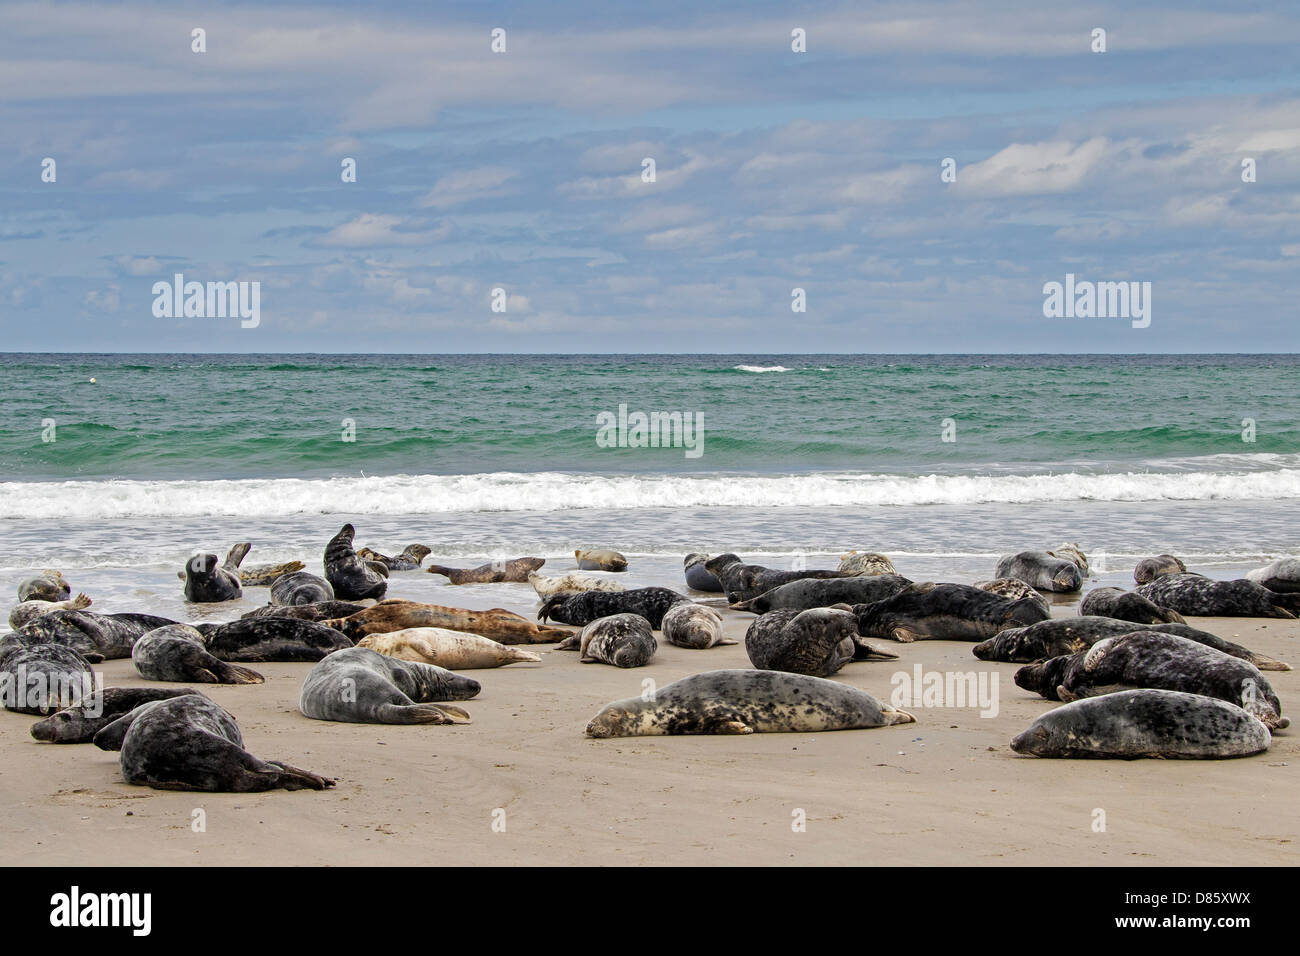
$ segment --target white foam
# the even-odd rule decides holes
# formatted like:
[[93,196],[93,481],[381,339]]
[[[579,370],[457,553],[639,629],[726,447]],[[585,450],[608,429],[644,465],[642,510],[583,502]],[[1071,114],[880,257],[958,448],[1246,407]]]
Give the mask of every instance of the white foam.
[[785,372],[789,371],[790,369],[781,365],[771,366],[738,365],[733,367],[734,370],[756,373]]

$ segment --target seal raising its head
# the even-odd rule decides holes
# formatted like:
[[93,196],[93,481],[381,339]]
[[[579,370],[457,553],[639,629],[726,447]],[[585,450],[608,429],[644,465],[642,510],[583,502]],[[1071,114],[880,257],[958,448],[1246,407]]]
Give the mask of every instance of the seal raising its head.
[[350,523],[344,525],[328,544],[324,556],[325,576],[332,587],[336,598],[345,601],[354,601],[369,598],[382,598],[386,591],[387,585],[385,578],[370,567],[355,552],[352,546],[355,534],[355,528]]
[[244,542],[236,545],[230,550],[224,563],[218,567],[218,557],[213,554],[196,555],[186,564],[184,592],[187,601],[198,603],[215,603],[241,598],[242,592],[239,565],[251,548],[251,543]]
[[851,612],[836,608],[816,608],[807,610],[781,609],[764,614],[751,623],[744,638],[747,656],[756,668],[825,677],[831,676],[855,656],[857,631],[855,618]]

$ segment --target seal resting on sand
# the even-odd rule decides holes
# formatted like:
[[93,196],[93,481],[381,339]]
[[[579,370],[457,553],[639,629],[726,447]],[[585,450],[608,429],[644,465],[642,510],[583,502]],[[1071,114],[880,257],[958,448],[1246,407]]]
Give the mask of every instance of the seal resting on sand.
[[1085,595],[1079,607],[1079,616],[1098,616],[1144,624],[1163,623],[1186,623],[1182,615],[1172,610],[1160,607],[1140,594],[1111,587],[1095,588]]
[[645,666],[657,651],[657,644],[648,621],[637,613],[619,613],[594,620],[584,626],[580,634],[571,636],[557,646],[557,650],[580,650],[582,663],[603,663],[625,668]]
[[618,614],[631,613],[644,617],[654,629],[660,629],[664,615],[673,605],[691,601],[687,596],[663,587],[648,587],[618,592],[589,591],[572,594],[557,594],[544,602],[538,613],[538,619],[544,621],[552,618],[561,623],[584,626],[599,618]]
[[131,658],[137,672],[143,679],[160,681],[235,684],[264,683],[264,678],[256,671],[223,661],[208,652],[204,645],[203,635],[192,627],[182,624],[175,624],[150,631],[134,643]]
[[1283,594],[1271,591],[1247,579],[1218,581],[1193,573],[1170,573],[1161,575],[1148,584],[1138,587],[1136,592],[1157,605],[1183,615],[1265,617],[1291,619],[1295,617],[1294,610],[1300,609],[1300,594]]
[[494,668],[517,662],[540,662],[541,657],[516,645],[504,645],[483,636],[433,627],[405,629],[371,636],[362,639],[357,646],[371,649],[387,656],[437,665],[449,669],[467,669]]
[[483,635],[504,644],[530,644],[559,642],[573,633],[565,628],[541,626],[517,614],[498,608],[483,611],[397,600],[387,600],[344,618],[326,619],[322,623],[335,628],[356,642],[369,635],[417,627],[436,627]]
[[404,724],[448,724],[469,722],[469,715],[461,708],[438,702],[471,699],[482,689],[479,682],[434,665],[385,656],[367,648],[355,647],[328,656],[313,667],[304,680],[300,698],[300,710],[309,718],[342,722]]

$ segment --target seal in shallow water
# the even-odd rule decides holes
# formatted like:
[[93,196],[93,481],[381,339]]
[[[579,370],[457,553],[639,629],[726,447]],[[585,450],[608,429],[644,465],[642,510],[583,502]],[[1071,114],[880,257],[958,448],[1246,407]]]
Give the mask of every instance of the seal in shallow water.
[[252,544],[245,542],[236,545],[230,550],[224,563],[218,566],[218,557],[213,554],[196,555],[186,564],[184,591],[186,600],[195,603],[216,603],[240,598],[242,594],[239,565],[250,549]]
[[853,611],[857,619],[858,633],[864,637],[887,638],[904,642],[933,639],[982,641],[1005,629],[1029,625],[1047,619],[1048,615],[1039,604],[1029,599],[1011,600],[969,585],[921,583],[911,585],[891,597],[869,604],[854,605]]
[[75,744],[90,743],[98,731],[145,703],[182,696],[201,693],[191,687],[163,688],[114,687],[95,691],[80,699],[77,703],[33,724],[30,729],[31,736],[38,741],[62,744]]
[[470,699],[479,693],[481,686],[478,681],[434,665],[389,657],[367,648],[355,647],[328,656],[312,668],[305,678],[300,697],[300,710],[308,718],[345,722],[403,724],[448,724],[469,722],[469,715],[461,708],[438,702]]
[[1009,577],[1020,580],[1040,590],[1059,593],[1075,592],[1081,589],[1083,577],[1079,567],[1074,561],[1056,557],[1043,551],[1027,551],[1003,557],[999,562],[995,574],[996,578]]
[[70,587],[59,570],[47,570],[38,575],[24,580],[19,584],[17,594],[19,603],[31,600],[42,600],[56,602],[68,599],[72,593]]
[[422,544],[410,544],[399,555],[391,557],[378,553],[368,548],[362,548],[357,551],[358,556],[368,562],[377,562],[382,564],[390,571],[419,570],[422,561],[432,550]]
[[272,605],[296,606],[331,602],[335,600],[334,590],[328,581],[316,575],[303,571],[298,571],[280,577],[272,583],[270,590]]
[[604,663],[623,668],[639,667],[647,664],[656,652],[657,646],[650,624],[643,616],[633,613],[619,613],[599,618],[586,624],[580,633],[568,638],[557,646],[557,650],[580,650],[582,663]]
[[606,706],[587,724],[586,735],[595,738],[662,735],[711,734],[747,734],[757,732],[813,732],[870,728],[913,722],[915,718],[884,703],[850,685],[806,675],[760,670],[716,670],[686,677],[658,689],[654,694],[617,701]]
[[673,606],[665,613],[661,622],[661,629],[664,639],[673,645],[695,649],[704,649],[713,646],[735,644],[739,642],[723,636],[723,623],[721,615],[712,608],[697,603],[680,603]]
[[192,627],[182,624],[173,624],[149,632],[135,642],[131,656],[136,670],[143,679],[160,681],[235,684],[264,683],[264,678],[256,671],[220,660],[205,648],[202,634]]
[[684,561],[684,573],[687,586],[692,589],[711,593],[720,593],[723,589],[721,582],[705,566],[710,557],[703,553],[692,553],[685,556]]
[[353,524],[344,525],[327,545],[324,555],[325,577],[333,588],[335,597],[340,600],[353,601],[368,598],[382,598],[386,592],[387,582],[385,578],[370,567],[356,554],[352,547],[355,534]]
[[425,569],[427,573],[446,576],[452,585],[459,585],[477,583],[522,583],[528,581],[529,575],[545,564],[545,559],[536,557],[522,557],[503,562],[496,561],[470,569],[461,569],[444,566],[432,565]]
[[628,565],[627,557],[616,551],[605,549],[579,549],[574,552],[579,570],[597,570],[619,572],[625,571]]
[[558,594],[545,601],[538,612],[538,621],[552,619],[565,624],[584,626],[599,618],[628,613],[640,615],[648,621],[653,629],[660,629],[664,615],[673,605],[691,601],[684,595],[663,587],[647,587],[619,592],[590,591],[573,594]]
[[504,645],[483,636],[433,627],[406,629],[365,637],[356,646],[368,648],[391,657],[437,665],[449,669],[467,669],[494,668],[517,662],[541,662],[541,657],[516,645]]
[[1300,592],[1300,558],[1280,558],[1262,568],[1250,571],[1245,575],[1246,579],[1258,584],[1271,591],[1282,593],[1293,593]]
[[76,598],[63,601],[49,601],[41,599],[32,599],[19,603],[11,610],[8,620],[9,625],[12,629],[17,630],[39,617],[60,610],[82,610],[92,605],[92,599],[83,593],[79,593]]
[[1085,595],[1079,607],[1079,616],[1097,616],[1144,624],[1163,623],[1185,623],[1184,618],[1178,612],[1158,606],[1142,595],[1112,587],[1095,588]]
[[1013,752],[1041,757],[1137,759],[1147,757],[1187,759],[1210,759],[1246,756],[1267,750],[1271,743],[1270,731],[1260,720],[1235,705],[1212,697],[1167,690],[1139,689],[1082,699],[1048,711],[1010,742]]
[[1137,588],[1137,593],[1161,607],[1176,611],[1182,615],[1266,617],[1291,619],[1295,617],[1293,610],[1300,609],[1300,595],[1276,593],[1244,578],[1227,581],[1218,581],[1193,573],[1170,573],[1159,576],[1151,582]]
[[99,731],[94,738],[95,746],[105,750],[119,750],[122,773],[128,783],[149,786],[156,789],[215,792],[260,792],[276,789],[296,790],[305,789],[321,790],[334,785],[334,781],[279,761],[264,761],[247,752],[235,718],[208,698],[195,694],[151,702],[138,707]]
[[322,622],[342,632],[356,642],[368,635],[418,627],[436,627],[483,635],[504,644],[554,643],[567,637],[573,632],[564,628],[540,626],[524,617],[499,608],[481,611],[392,599],[381,602],[344,618],[327,619]]
[[1144,559],[1137,564],[1134,570],[1134,581],[1140,585],[1149,583],[1161,575],[1173,573],[1185,573],[1187,569],[1183,561],[1169,553]]

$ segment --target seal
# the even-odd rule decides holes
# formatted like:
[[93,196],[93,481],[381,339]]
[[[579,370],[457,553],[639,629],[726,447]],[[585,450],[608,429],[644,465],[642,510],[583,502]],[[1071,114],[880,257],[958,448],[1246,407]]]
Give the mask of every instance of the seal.
[[1013,752],[1041,757],[1134,759],[1150,757],[1177,759],[1214,759],[1246,756],[1267,750],[1271,743],[1270,731],[1262,722],[1239,707],[1212,697],[1160,689],[1139,689],[1082,699],[1048,711],[1010,742]]
[[271,603],[277,605],[295,606],[316,604],[335,601],[334,589],[326,579],[304,571],[300,571],[284,575],[274,581],[271,587]]
[[1040,590],[1061,593],[1075,592],[1081,589],[1083,577],[1079,567],[1071,560],[1062,559],[1041,551],[1026,551],[1013,555],[1005,556],[999,560],[995,574],[997,578],[1010,577],[1020,580]]
[[141,705],[155,701],[200,693],[192,688],[125,688],[115,687],[95,691],[83,697],[76,703],[30,726],[30,734],[37,741],[61,744],[79,744],[90,743],[97,732]]
[[92,605],[92,599],[83,593],[79,593],[76,598],[64,601],[48,601],[40,599],[31,599],[18,604],[11,610],[8,620],[9,626],[16,631],[31,621],[46,614],[60,610],[81,610]]
[[661,629],[664,638],[669,644],[692,649],[704,649],[714,646],[736,644],[735,640],[724,637],[722,616],[712,608],[697,603],[679,603],[669,608],[662,618]]
[[1070,701],[1126,689],[1153,688],[1205,695],[1234,703],[1260,719],[1272,730],[1289,726],[1289,719],[1282,717],[1279,698],[1257,667],[1246,661],[1174,634],[1144,631],[1102,639],[1086,650],[1020,668],[1015,675],[1016,685],[1052,700]]
[[28,636],[46,637],[68,645],[84,654],[98,654],[103,659],[122,659],[130,657],[134,643],[144,634],[151,630],[178,623],[169,619],[146,614],[126,613],[103,615],[86,611],[60,610],[39,617],[22,626],[21,633]]
[[351,523],[344,525],[328,544],[324,556],[325,576],[332,587],[336,598],[347,601],[353,601],[368,598],[383,598],[388,584],[384,577],[376,572],[357,556],[352,547],[355,531]]
[[242,588],[239,573],[239,565],[250,549],[252,545],[246,542],[235,545],[228,554],[224,564],[218,567],[218,557],[213,554],[196,555],[186,564],[184,592],[186,600],[195,603],[217,603],[242,598]]
[[739,734],[774,732],[803,733],[872,728],[915,722],[913,715],[897,710],[852,686],[823,678],[777,671],[732,669],[695,674],[662,687],[656,693],[613,702],[602,709],[587,725],[586,736],[597,738],[664,735]]
[[869,604],[893,596],[913,583],[908,579],[889,572],[872,576],[862,575],[831,579],[800,579],[777,587],[749,600],[730,605],[733,609],[744,610],[762,614],[777,609],[790,609],[801,610],[830,606],[841,603],[856,604]]
[[736,603],[754,598],[781,585],[798,580],[810,578],[840,578],[849,576],[840,571],[824,570],[777,570],[758,565],[745,564],[735,553],[725,553],[709,559],[704,567],[718,578],[729,602]]
[[541,599],[545,599],[559,593],[569,593],[594,590],[614,592],[626,590],[625,586],[615,581],[574,573],[570,573],[556,577],[546,577],[533,572],[527,575],[527,580]]
[[160,681],[235,684],[264,683],[264,677],[255,671],[220,660],[204,647],[202,634],[195,629],[185,624],[175,624],[150,631],[136,641],[131,654],[132,661],[138,674],[144,679]]
[[891,597],[869,604],[860,604],[853,607],[860,635],[908,642],[931,639],[982,641],[1005,629],[1030,625],[1047,619],[1048,615],[1039,604],[1029,599],[1011,600],[969,585],[921,583],[911,585]]
[[313,719],[358,723],[413,724],[448,724],[469,722],[469,715],[461,708],[438,702],[470,699],[479,693],[481,686],[477,681],[434,665],[386,656],[368,648],[356,647],[331,654],[314,666],[304,680],[299,705],[303,715]]
[[1282,593],[1300,593],[1300,558],[1281,558],[1262,568],[1250,571],[1245,575],[1246,579],[1258,584],[1271,591]]
[[1142,595],[1112,587],[1104,587],[1090,590],[1080,603],[1079,612],[1080,616],[1097,616],[1143,624],[1162,623],[1185,623],[1184,617],[1176,612],[1156,605]]
[[242,586],[270,586],[281,576],[303,570],[306,565],[301,561],[296,560],[278,564],[264,565],[240,569],[239,575]]
[[685,556],[684,561],[684,568],[685,580],[688,587],[695,590],[711,593],[720,593],[723,589],[721,582],[705,566],[710,557],[703,553],[692,553]]
[[552,643],[568,638],[571,632],[565,628],[541,627],[526,618],[500,608],[481,611],[392,599],[384,601],[344,618],[327,619],[322,622],[356,641],[370,635],[417,627],[436,627],[482,635],[506,645]]
[[1014,578],[999,578],[974,583],[974,586],[1006,598],[1017,600],[1028,598],[1039,604],[1046,613],[1050,614],[1051,606],[1042,593],[1024,582]]
[[0,651],[0,699],[6,709],[15,712],[45,716],[70,706],[95,688],[95,677],[89,661],[70,647],[61,644],[9,642]]
[[1047,620],[1027,627],[1007,629],[973,648],[974,656],[983,660],[1025,663],[1071,654],[1087,649],[1100,640],[1143,630],[1148,630],[1177,635],[1250,662],[1262,670],[1292,670],[1291,665],[1253,652],[1242,646],[1223,639],[1211,633],[1182,624],[1164,624],[1144,625],[1103,617],[1085,616]]
[[241,615],[244,620],[272,617],[281,617],[315,621],[324,621],[330,619],[347,617],[365,610],[372,605],[334,600],[302,605],[266,605]]
[[1137,587],[1137,593],[1159,606],[1185,615],[1200,616],[1233,616],[1278,618],[1291,619],[1295,617],[1294,610],[1300,608],[1300,595],[1277,593],[1244,578],[1227,581],[1218,581],[1193,573],[1168,573],[1158,577],[1151,582]]
[[155,789],[213,792],[262,792],[275,789],[298,790],[322,790],[334,785],[335,781],[278,761],[263,761],[245,750],[241,733],[233,716],[205,696],[193,694],[143,704],[99,731],[92,740],[101,750],[121,750],[120,763],[124,779],[131,784],[148,786]]
[[209,653],[221,660],[229,662],[316,662],[334,651],[352,647],[354,643],[339,631],[320,623],[290,618],[267,617],[256,619],[241,620],[221,625],[204,635],[204,644]]
[[1065,543],[1046,553],[1052,556],[1075,564],[1084,576],[1088,575],[1090,569],[1088,558],[1075,543]]
[[851,551],[842,556],[838,570],[843,573],[854,575],[897,575],[897,571],[888,557],[880,553]]
[[477,583],[522,583],[528,581],[529,575],[545,564],[545,559],[536,557],[522,557],[503,562],[494,562],[470,569],[460,569],[436,565],[432,565],[425,569],[427,573],[447,576],[452,585],[459,585]]
[[745,636],[745,648],[750,661],[756,668],[825,677],[835,674],[850,660],[897,659],[897,655],[876,650],[859,638],[854,614],[843,607],[823,607],[805,610],[779,609],[763,615],[751,623]]
[[541,656],[516,646],[504,645],[478,635],[431,627],[406,629],[370,636],[362,639],[357,646],[371,649],[387,656],[437,665],[449,669],[470,669],[493,668],[517,662],[541,662]]
[[657,646],[650,624],[643,616],[633,613],[619,613],[597,619],[585,625],[580,633],[571,636],[557,646],[557,650],[581,650],[581,663],[604,663],[623,668],[646,666],[655,653]]
[[1137,564],[1134,570],[1134,581],[1140,585],[1149,583],[1161,575],[1173,573],[1186,573],[1187,569],[1183,561],[1169,553],[1144,559]]
[[56,602],[68,599],[71,594],[71,588],[58,570],[45,570],[40,575],[25,579],[19,584],[17,594],[19,603],[31,600],[40,600]]
[[663,587],[647,587],[619,592],[590,591],[573,594],[557,594],[545,601],[538,612],[538,621],[556,620],[561,623],[584,626],[599,618],[626,613],[638,614],[648,621],[653,629],[660,629],[664,614],[675,604],[691,601],[687,596]]
[[378,553],[368,548],[362,548],[357,551],[358,556],[368,562],[377,562],[382,564],[390,571],[418,570],[424,558],[431,553],[431,549],[421,544],[410,544],[399,555],[391,557]]
[[626,570],[628,565],[627,558],[617,551],[605,549],[579,549],[574,552],[579,570],[595,570],[619,572]]

